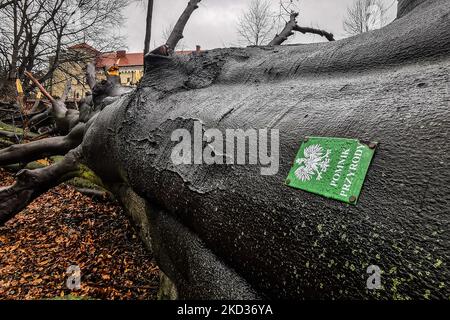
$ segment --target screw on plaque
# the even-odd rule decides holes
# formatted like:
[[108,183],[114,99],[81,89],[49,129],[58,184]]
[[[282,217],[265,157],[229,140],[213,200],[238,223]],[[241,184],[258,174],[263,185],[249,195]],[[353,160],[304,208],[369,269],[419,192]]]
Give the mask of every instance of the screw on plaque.
[[291,182],[291,180],[290,179],[286,179],[286,181],[285,181],[288,186]]
[[305,137],[304,140],[305,143],[309,141],[309,137]]
[[355,196],[351,196],[349,200],[351,204],[352,203],[355,203],[357,201],[357,197]]
[[370,142],[372,143],[368,143],[370,144],[368,145],[370,149],[375,149],[377,146],[377,144],[373,142]]

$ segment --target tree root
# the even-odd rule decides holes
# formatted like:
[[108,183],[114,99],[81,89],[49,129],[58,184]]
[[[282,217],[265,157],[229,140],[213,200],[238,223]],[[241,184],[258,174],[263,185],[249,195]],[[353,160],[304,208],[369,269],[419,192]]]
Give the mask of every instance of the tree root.
[[82,160],[82,149],[79,147],[72,150],[66,155],[62,161],[45,168],[33,170],[22,170],[16,175],[17,179],[15,184],[9,187],[0,189],[0,226],[12,218],[41,194],[63,182],[78,176],[80,172],[80,160]]
[[53,137],[35,141],[25,144],[13,145],[0,151],[0,166],[3,166],[18,163],[26,163],[55,155],[63,155],[81,144],[84,134],[85,124],[79,123],[67,136],[61,137]]
[[68,134],[79,122],[79,111],[70,109],[67,108],[65,102],[67,98],[68,93],[71,86],[69,81],[65,88],[61,99],[57,99],[53,98],[37,79],[29,72],[25,71],[25,75],[35,84],[46,98],[51,102],[52,106],[50,113],[54,119],[57,127],[61,134]]

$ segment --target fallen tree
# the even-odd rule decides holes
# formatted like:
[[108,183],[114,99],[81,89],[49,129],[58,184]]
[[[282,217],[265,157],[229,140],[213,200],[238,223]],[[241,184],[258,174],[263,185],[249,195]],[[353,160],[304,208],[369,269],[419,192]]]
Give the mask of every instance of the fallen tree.
[[[414,298],[449,298],[449,289],[446,283],[450,277],[445,258],[449,256],[448,219],[448,147],[446,134],[449,130],[448,85],[448,69],[450,65],[450,12],[446,0],[425,0],[421,1],[400,1],[399,18],[384,29],[340,41],[308,46],[263,47],[212,50],[195,57],[166,56],[168,45],[146,56],[145,76],[139,88],[103,109],[85,125],[82,143],[68,153],[61,163],[34,171],[21,171],[15,185],[0,191],[0,221],[5,222],[46,189],[74,176],[84,167],[91,169],[106,188],[116,195],[140,228],[144,240],[152,249],[160,267],[172,281],[180,298],[336,298],[391,299]],[[308,136],[347,137],[380,142],[359,203],[351,206],[287,187],[284,182],[301,141]],[[175,144],[170,138],[174,130],[182,128],[192,131],[195,121],[201,121],[206,128],[229,129],[280,129],[280,170],[275,176],[261,176],[261,166],[213,165],[173,165],[171,152]],[[382,290],[368,290],[366,284],[368,265],[378,265],[383,271]]]

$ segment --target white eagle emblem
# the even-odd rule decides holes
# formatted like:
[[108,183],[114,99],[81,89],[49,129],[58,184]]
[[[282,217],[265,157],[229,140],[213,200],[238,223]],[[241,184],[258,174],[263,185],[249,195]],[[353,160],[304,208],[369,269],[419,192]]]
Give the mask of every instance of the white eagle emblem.
[[319,181],[322,179],[322,174],[326,173],[330,165],[330,158],[331,150],[326,150],[326,153],[320,144],[316,144],[305,148],[304,153],[304,158],[297,159],[296,163],[301,166],[295,171],[295,175],[299,180],[304,181],[310,181],[316,173],[316,180]]

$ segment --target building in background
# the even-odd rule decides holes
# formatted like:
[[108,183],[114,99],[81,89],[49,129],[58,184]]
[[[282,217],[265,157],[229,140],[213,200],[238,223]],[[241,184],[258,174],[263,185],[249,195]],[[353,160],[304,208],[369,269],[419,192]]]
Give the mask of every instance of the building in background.
[[[86,65],[91,62],[95,61],[102,53],[86,43],[82,43],[71,47],[66,51],[61,54],[60,60],[62,61],[54,72],[47,86],[52,96],[56,97],[60,97],[63,93],[66,83],[69,79],[71,80],[72,88],[70,95],[67,99],[72,100],[78,100],[84,97],[88,91],[90,91],[89,87],[86,83],[85,75]],[[50,65],[53,65],[51,60],[55,57],[50,57]]]
[[119,73],[121,84],[125,86],[136,86],[141,79],[143,75],[144,67],[144,57],[143,53],[128,53],[124,50],[120,50],[120,51],[101,54],[96,60],[96,66],[99,80],[101,79],[107,69],[112,66],[116,66],[119,67]]
[[[124,86],[136,86],[144,75],[144,57],[143,53],[128,53],[124,50],[113,52],[102,53],[86,43],[82,43],[69,48],[64,54],[67,61],[62,63],[54,73],[49,85],[52,96],[59,97],[62,95],[68,79],[71,79],[72,88],[68,99],[72,101],[77,101],[84,97],[90,89],[86,82],[85,75],[86,65],[91,62],[94,62],[96,69],[96,76],[98,81],[106,78],[106,70],[113,66],[119,67],[120,82]],[[176,54],[190,55],[191,54],[199,54],[201,50],[200,46],[197,46],[195,51],[177,51]]]

